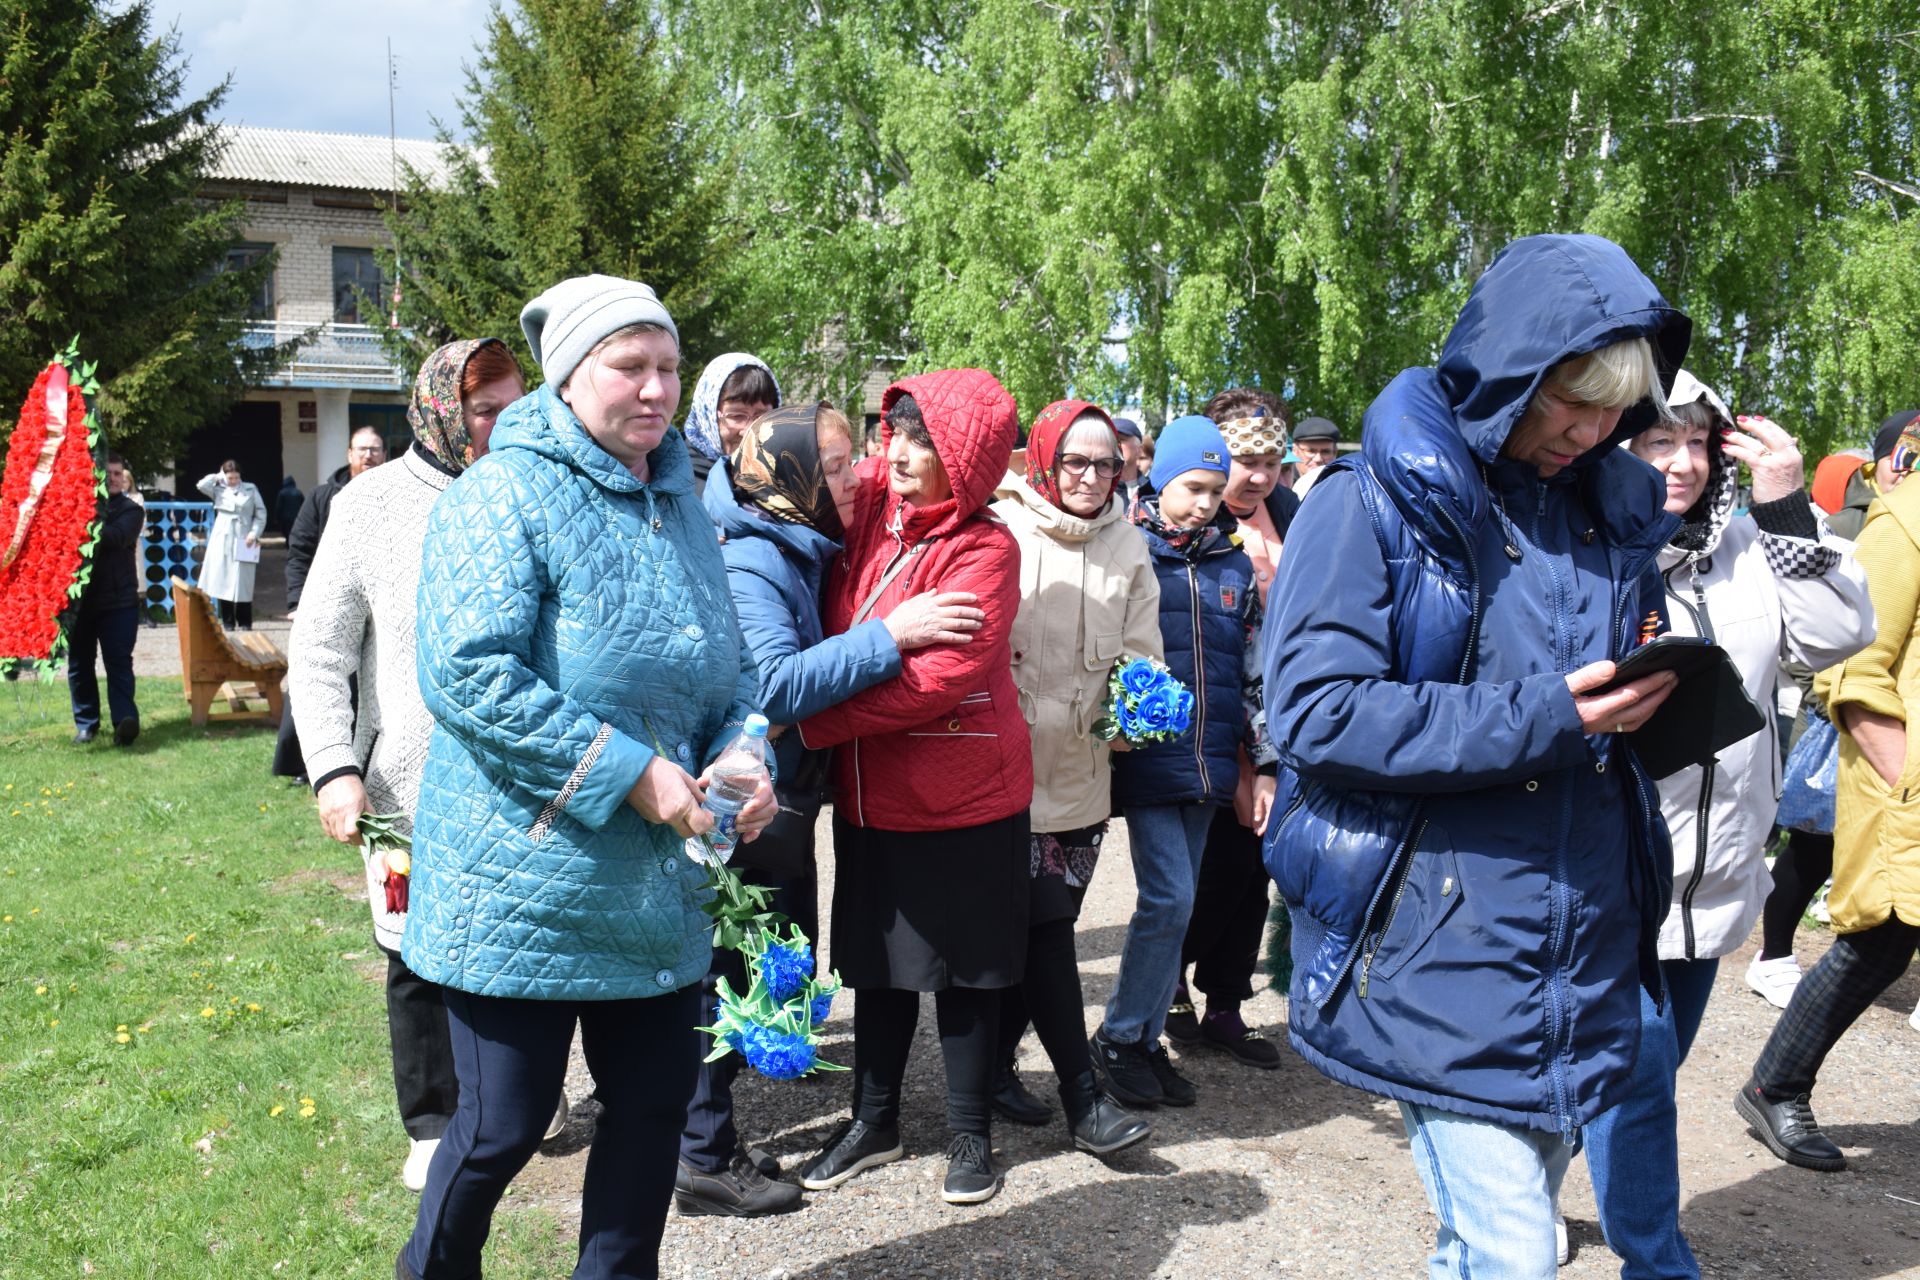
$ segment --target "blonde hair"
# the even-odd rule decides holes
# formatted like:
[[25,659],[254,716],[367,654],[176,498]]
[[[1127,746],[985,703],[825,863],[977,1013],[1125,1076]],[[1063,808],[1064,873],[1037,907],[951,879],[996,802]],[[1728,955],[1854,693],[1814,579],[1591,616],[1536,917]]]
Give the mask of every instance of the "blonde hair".
[[1071,422],[1059,439],[1057,450],[1064,450],[1071,441],[1078,437],[1090,443],[1096,437],[1111,450],[1111,456],[1117,456],[1119,452],[1118,434],[1104,415],[1093,412],[1083,412]]
[[1658,368],[1650,342],[1643,337],[1625,339],[1555,365],[1544,378],[1531,408],[1539,408],[1539,395],[1551,389],[1568,398],[1604,408],[1624,410],[1650,398],[1656,407],[1658,419],[1669,419],[1672,415],[1660,390]]
[[845,436],[851,445],[854,439],[851,423],[846,416],[823,399],[816,405],[815,414],[816,439],[824,443],[825,439],[836,433]]

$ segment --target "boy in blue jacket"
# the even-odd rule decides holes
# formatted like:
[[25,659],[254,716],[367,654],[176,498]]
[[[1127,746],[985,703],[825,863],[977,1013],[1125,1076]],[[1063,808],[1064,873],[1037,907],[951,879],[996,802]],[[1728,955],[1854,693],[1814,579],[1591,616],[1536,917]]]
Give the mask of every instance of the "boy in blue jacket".
[[1256,723],[1261,684],[1254,642],[1260,609],[1252,562],[1233,534],[1235,522],[1222,503],[1229,471],[1228,447],[1213,421],[1197,414],[1170,422],[1160,434],[1154,467],[1131,516],[1147,540],[1161,588],[1160,619],[1168,667],[1195,695],[1191,731],[1174,741],[1144,745],[1115,757],[1116,792],[1125,818],[1139,896],[1122,951],[1120,971],[1101,1026],[1090,1039],[1093,1058],[1114,1098],[1128,1106],[1193,1105],[1198,1091],[1173,1066],[1161,1039],[1178,972],[1201,859],[1215,812],[1233,801],[1243,747],[1258,765],[1275,759]]

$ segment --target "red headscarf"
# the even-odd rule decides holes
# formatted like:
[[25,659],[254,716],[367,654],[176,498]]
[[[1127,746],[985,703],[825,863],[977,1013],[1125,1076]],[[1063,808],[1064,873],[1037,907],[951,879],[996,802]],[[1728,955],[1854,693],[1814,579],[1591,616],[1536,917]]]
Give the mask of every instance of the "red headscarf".
[[1829,514],[1836,514],[1844,504],[1846,488],[1852,476],[1863,464],[1864,460],[1852,454],[1834,454],[1823,458],[1817,465],[1811,491],[1812,500]]
[[[1056,453],[1071,424],[1084,414],[1096,415],[1112,430],[1112,418],[1105,410],[1092,403],[1078,400],[1062,400],[1048,405],[1035,419],[1030,430],[1026,451],[1026,478],[1029,485],[1051,504],[1064,510],[1056,476]],[[1117,474],[1109,483],[1105,500],[1110,501],[1118,481]]]

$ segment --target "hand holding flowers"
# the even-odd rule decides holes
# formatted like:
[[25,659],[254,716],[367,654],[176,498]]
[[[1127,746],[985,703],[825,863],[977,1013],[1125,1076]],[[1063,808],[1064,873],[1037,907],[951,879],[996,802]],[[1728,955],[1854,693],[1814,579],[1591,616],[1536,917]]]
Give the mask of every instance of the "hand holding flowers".
[[1154,659],[1122,657],[1109,677],[1109,702],[1107,712],[1094,724],[1091,733],[1096,740],[1129,745],[1178,739],[1190,729],[1194,700],[1193,694],[1171,674],[1165,664]]

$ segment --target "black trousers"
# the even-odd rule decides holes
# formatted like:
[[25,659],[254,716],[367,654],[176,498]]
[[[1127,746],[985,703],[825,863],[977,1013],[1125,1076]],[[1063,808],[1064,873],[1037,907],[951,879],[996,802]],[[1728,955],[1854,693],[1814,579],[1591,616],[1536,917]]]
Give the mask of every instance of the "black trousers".
[[510,1182],[537,1150],[561,1092],[576,1023],[601,1110],[586,1167],[581,1205],[580,1250],[572,1280],[658,1280],[658,1252],[675,1176],[675,1153],[694,1079],[701,989],[696,985],[660,997],[596,1001],[556,1001],[487,997],[445,988],[452,1044],[460,1082],[460,1104],[430,1167],[414,1230],[401,1256],[420,1280],[477,1280],[494,1209]]
[[[948,1124],[954,1133],[990,1134],[990,1101],[1001,989],[952,987],[933,993],[948,1087]],[[920,992],[890,988],[862,988],[855,993],[854,1033],[855,1117],[871,1125],[894,1127],[898,1122],[902,1089],[919,1010]]]
[[1231,804],[1215,810],[1196,883],[1194,904],[1182,949],[1182,971],[1193,965],[1193,986],[1207,995],[1209,1010],[1233,1011],[1253,995],[1252,978],[1258,964],[1259,950],[1268,911],[1268,878],[1262,858],[1260,837],[1237,820]]
[[1767,1096],[1777,1101],[1811,1092],[1824,1059],[1848,1028],[1906,970],[1920,944],[1920,926],[1906,924],[1895,917],[1870,929],[1837,937],[1829,951],[1801,980],[1754,1066],[1754,1077]]
[[127,720],[138,722],[133,663],[133,652],[138,631],[139,611],[137,605],[90,613],[80,612],[74,619],[69,635],[68,678],[73,715],[77,730],[98,730],[102,723],[99,688],[95,668],[96,651],[106,671],[109,724],[115,726]]
[[234,601],[215,598],[221,624],[224,628],[233,629],[237,624],[240,629],[252,629],[252,601]]
[[1772,869],[1773,885],[1763,909],[1762,959],[1776,959],[1792,953],[1794,936],[1810,903],[1832,873],[1834,850],[1833,835],[1790,830],[1784,849],[1776,858]]
[[[701,1060],[680,1143],[680,1160],[701,1173],[720,1173],[729,1167],[738,1147],[732,1086],[744,1064],[736,1052],[712,1062],[703,1061],[712,1048],[711,1037],[697,1036],[696,1054]],[[789,919],[817,944],[818,908],[818,882],[815,874],[788,881],[743,868],[742,879],[774,887],[773,909]],[[735,950],[714,950],[711,968],[703,983],[703,1010],[710,1012],[717,998],[717,982],[723,976],[735,992],[743,994],[747,986],[746,959]]]
[[459,1092],[446,1008],[441,988],[412,972],[397,954],[381,948],[389,961],[385,987],[394,1081],[400,1118],[409,1137],[421,1141],[442,1137],[456,1111]]

